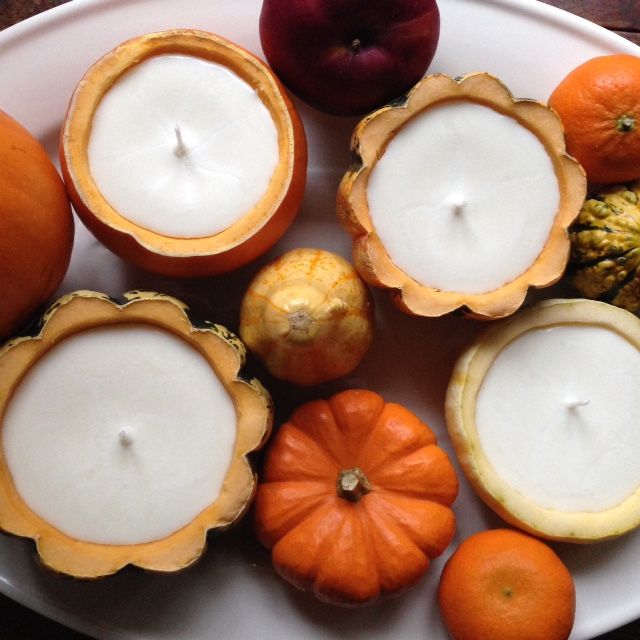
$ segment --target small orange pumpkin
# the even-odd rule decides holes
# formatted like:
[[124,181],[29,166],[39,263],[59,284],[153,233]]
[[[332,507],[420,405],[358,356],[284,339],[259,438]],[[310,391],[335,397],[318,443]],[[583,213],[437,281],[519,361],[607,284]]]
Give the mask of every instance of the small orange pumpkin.
[[416,583],[429,566],[430,559],[442,554],[455,533],[455,517],[450,507],[458,492],[457,477],[446,453],[438,447],[434,433],[412,413],[399,404],[387,403],[378,394],[364,390],[346,390],[326,400],[317,400],[302,405],[278,431],[266,455],[262,478],[255,499],[255,526],[259,540],[271,549],[274,567],[285,579],[300,589],[311,590],[321,600],[345,606],[368,604],[380,596],[404,589]]

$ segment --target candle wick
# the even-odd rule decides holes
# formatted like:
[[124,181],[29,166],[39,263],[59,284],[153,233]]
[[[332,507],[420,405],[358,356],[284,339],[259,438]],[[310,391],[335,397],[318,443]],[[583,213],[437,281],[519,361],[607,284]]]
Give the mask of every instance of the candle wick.
[[133,444],[133,437],[131,433],[128,429],[124,428],[119,431],[118,436],[120,442],[125,448]]
[[570,410],[574,410],[578,408],[579,407],[588,405],[591,402],[588,400],[577,400],[571,399],[566,401],[567,408]]
[[181,131],[180,126],[176,125],[174,129],[175,134],[177,143],[174,149],[174,153],[178,158],[182,158],[186,156],[188,152],[188,149],[184,142]]
[[452,210],[455,215],[458,215],[462,213],[466,205],[466,201],[461,194],[454,194],[450,199],[450,205]]

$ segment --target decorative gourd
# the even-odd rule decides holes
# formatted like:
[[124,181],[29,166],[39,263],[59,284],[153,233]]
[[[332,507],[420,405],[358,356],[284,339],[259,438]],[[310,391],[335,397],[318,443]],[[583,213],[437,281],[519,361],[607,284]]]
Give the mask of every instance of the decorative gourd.
[[455,517],[450,507],[458,491],[456,474],[447,456],[437,445],[433,432],[412,413],[398,404],[386,403],[378,394],[365,390],[347,390],[326,400],[317,400],[301,405],[277,432],[267,452],[262,477],[255,499],[255,527],[260,541],[271,550],[274,567],[287,580],[300,589],[311,590],[319,599],[340,605],[353,606],[371,603],[380,596],[400,591],[416,583],[429,565],[430,559],[441,554],[450,542],[455,532]]
[[42,145],[23,127],[6,113],[0,111],[0,239],[0,338],[5,338],[21,329],[31,315],[53,295],[65,276],[73,247],[74,227],[70,204],[61,179]]
[[[74,207],[83,222],[98,239],[113,252],[147,270],[172,276],[187,277],[217,274],[235,269],[253,260],[273,245],[285,231],[298,212],[306,181],[307,150],[304,129],[295,109],[282,86],[269,67],[249,52],[222,38],[204,31],[177,29],[168,31],[143,35],[121,44],[94,64],[87,72],[73,94],[61,135],[60,153],[61,169]],[[88,146],[94,114],[105,95],[122,74],[148,59],[163,54],[189,55],[223,65],[254,89],[273,119],[278,135],[279,160],[266,191],[256,205],[228,227],[216,234],[200,237],[171,237],[148,228],[125,217],[110,204],[99,190],[91,174],[88,157]]]
[[[245,357],[245,349],[240,340],[223,327],[209,323],[192,326],[185,306],[174,298],[150,292],[132,292],[125,295],[122,305],[96,292],[80,291],[62,297],[44,314],[38,334],[13,339],[0,350],[0,447],[0,527],[3,531],[35,540],[41,561],[54,571],[82,578],[94,578],[113,573],[129,564],[153,571],[168,572],[183,569],[197,560],[204,551],[208,531],[225,529],[235,523],[246,510],[254,494],[256,478],[247,458],[248,454],[261,446],[270,433],[272,421],[272,408],[269,395],[255,379],[247,380],[239,376]],[[195,517],[164,537],[136,543],[102,543],[74,537],[64,532],[30,508],[17,490],[11,470],[4,432],[8,425],[8,408],[21,385],[44,356],[48,357],[66,340],[73,340],[94,330],[117,327],[119,331],[132,327],[145,327],[152,332],[165,332],[173,340],[178,339],[204,359],[204,368],[210,367],[232,402],[231,416],[235,412],[235,439],[230,439],[230,460],[226,469],[220,469],[221,487],[214,501],[197,513]],[[148,431],[139,430],[140,449],[128,437],[107,446],[122,447],[121,455],[138,456],[139,464],[144,464]],[[171,449],[165,457],[167,479],[158,495],[161,507],[170,497],[171,490],[183,490],[171,485],[175,453]],[[105,458],[103,447],[87,473],[94,474],[100,470]],[[86,435],[93,434],[96,424],[103,425],[99,406],[95,410],[96,423],[87,426]],[[62,400],[70,406],[74,404],[76,390],[70,390]],[[104,393],[99,371],[95,381],[95,393]],[[61,433],[55,447],[64,447],[66,434]],[[184,429],[184,438],[189,440],[190,424],[178,425]],[[188,479],[189,485],[203,481],[195,476]],[[78,467],[87,468],[88,460],[78,460]],[[71,504],[71,509],[82,517],[82,511]],[[120,495],[115,490],[109,501]],[[109,527],[119,526],[108,520]],[[219,424],[213,420],[211,429]]]
[[[474,73],[455,80],[442,74],[428,75],[414,87],[403,101],[391,103],[364,118],[355,129],[351,145],[354,162],[340,184],[337,205],[339,218],[353,240],[354,263],[362,278],[372,285],[390,290],[395,303],[406,313],[425,316],[438,316],[460,309],[480,318],[494,319],[511,314],[522,304],[529,287],[544,287],[555,283],[563,274],[569,255],[568,226],[578,213],[586,192],[586,177],[577,162],[566,154],[561,122],[548,107],[532,100],[516,100],[500,81],[486,73]],[[464,277],[470,280],[482,265],[498,270],[516,254],[523,254],[523,247],[500,247],[483,255],[487,261],[468,260],[469,252],[484,246],[484,240],[478,239],[478,223],[474,226],[465,193],[457,193],[457,178],[465,179],[465,172],[471,167],[478,172],[469,179],[482,215],[492,212],[492,190],[485,195],[476,188],[500,189],[509,181],[516,190],[529,179],[525,171],[518,181],[507,175],[499,182],[489,186],[494,170],[482,162],[488,145],[500,142],[495,138],[476,142],[460,176],[442,168],[460,156],[466,159],[465,150],[454,138],[444,145],[443,140],[461,126],[446,113],[461,107],[465,109],[469,122],[462,132],[486,130],[482,124],[468,124],[477,117],[490,118],[492,129],[510,136],[535,148],[540,166],[546,165],[546,180],[557,183],[558,201],[546,200],[545,211],[532,211],[533,224],[522,237],[529,241],[536,227],[539,237],[527,252],[532,262],[512,267],[515,271],[494,276],[487,285],[479,286],[433,284],[437,279],[450,281],[464,271]],[[455,144],[452,159],[433,158],[433,165],[424,160],[423,146],[429,150],[422,134],[414,129],[423,118],[449,118],[446,125],[434,127],[433,135],[446,150]],[[384,188],[390,192],[376,210],[378,228],[374,222],[372,185],[378,169],[387,157],[398,158],[408,165],[401,170],[386,164]],[[426,212],[442,211],[442,222],[432,227],[445,238],[434,245],[424,234]],[[515,201],[505,213],[503,222],[492,218],[484,227],[506,229],[512,238],[519,231],[512,215],[518,205]],[[436,193],[422,193],[421,176],[440,175],[450,190]],[[454,246],[460,237],[469,240],[469,251]],[[395,198],[390,185],[392,179],[403,183]],[[396,231],[404,218],[414,227]],[[405,200],[405,210],[394,209],[400,196]],[[521,158],[524,168],[530,160],[528,150]],[[464,270],[453,265],[453,257],[466,265]],[[496,252],[506,258],[500,263],[495,263]],[[406,260],[413,269],[397,266]],[[437,278],[432,271],[435,263],[439,264]],[[517,153],[521,147],[511,145],[508,149]],[[387,241],[392,236],[394,240],[392,252]],[[537,196],[544,190],[536,187],[532,193]],[[421,141],[420,154],[412,148]],[[413,175],[414,181],[408,184],[406,175]],[[378,180],[376,194],[383,193]],[[528,197],[525,191],[521,196],[525,204]],[[384,242],[380,226],[384,220]],[[418,274],[431,270],[431,276]],[[484,239],[493,240],[493,232]]]
[[373,301],[369,291],[350,263],[336,254],[318,249],[294,249],[267,265],[254,277],[243,299],[240,316],[240,336],[250,350],[261,359],[274,376],[301,385],[313,385],[346,375],[356,367],[368,349],[373,337]]
[[570,232],[572,246],[570,272],[572,283],[583,296],[608,302],[633,312],[640,311],[640,280],[637,275],[640,264],[640,181],[624,186],[620,185],[607,188],[594,198],[587,199]]
[[592,542],[623,535],[640,524],[640,474],[635,464],[640,448],[636,419],[640,406],[634,384],[640,373],[640,319],[627,311],[603,302],[583,299],[549,299],[521,311],[501,323],[492,325],[461,353],[452,373],[445,400],[446,423],[458,461],[476,493],[499,515],[509,523],[540,537],[569,542]]

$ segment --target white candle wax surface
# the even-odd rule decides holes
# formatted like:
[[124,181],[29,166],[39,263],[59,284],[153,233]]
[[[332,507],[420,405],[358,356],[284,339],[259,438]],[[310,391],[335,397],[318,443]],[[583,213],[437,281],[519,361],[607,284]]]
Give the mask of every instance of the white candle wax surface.
[[169,237],[183,238],[212,236],[229,227],[255,206],[266,192],[279,160],[278,137],[276,126],[267,108],[250,85],[223,65],[187,55],[163,54],[148,58],[122,75],[103,97],[93,117],[87,152],[91,175],[102,195],[120,215],[139,226]]
[[368,206],[373,225],[393,263],[422,285],[448,292],[479,294],[500,288],[526,271],[539,255],[550,233],[560,202],[559,188],[553,165],[543,145],[535,135],[515,120],[488,107],[468,101],[452,101],[429,108],[408,122],[392,139],[370,174],[368,188]]
[[48,351],[28,372],[12,395],[2,421],[2,442],[7,464],[19,495],[33,511],[62,532],[78,540],[108,544],[135,544],[161,539],[183,527],[218,497],[231,460],[236,436],[236,417],[233,402],[203,356],[177,335],[145,325],[130,324],[96,328],[70,336]]
[[640,355],[637,348],[619,334],[604,327],[568,324],[527,331],[508,344],[492,363],[483,381],[476,399],[476,424],[482,448],[496,471],[510,486],[543,507],[569,512],[598,511],[616,506],[640,486],[640,468],[636,462],[640,453],[640,395],[629,391],[629,381],[640,379]]

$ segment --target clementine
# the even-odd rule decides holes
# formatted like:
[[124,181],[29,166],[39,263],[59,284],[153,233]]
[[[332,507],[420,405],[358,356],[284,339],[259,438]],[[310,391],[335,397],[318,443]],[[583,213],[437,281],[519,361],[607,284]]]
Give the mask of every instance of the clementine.
[[575,590],[573,580],[567,568],[551,548],[541,541],[529,535],[509,529],[495,529],[474,534],[462,543],[447,562],[441,576],[438,594],[439,603],[445,624],[454,640],[567,640],[573,626],[575,607]]
[[73,242],[74,225],[69,202],[62,180],[43,147],[28,131],[6,113],[0,111],[0,338],[4,338],[20,329],[34,311],[52,296],[60,284],[68,268]]
[[640,57],[622,54],[615,54],[593,58],[574,69],[560,82],[549,99],[549,104],[558,114],[564,126],[567,149],[583,166],[590,182],[603,184],[628,181],[640,178]]

